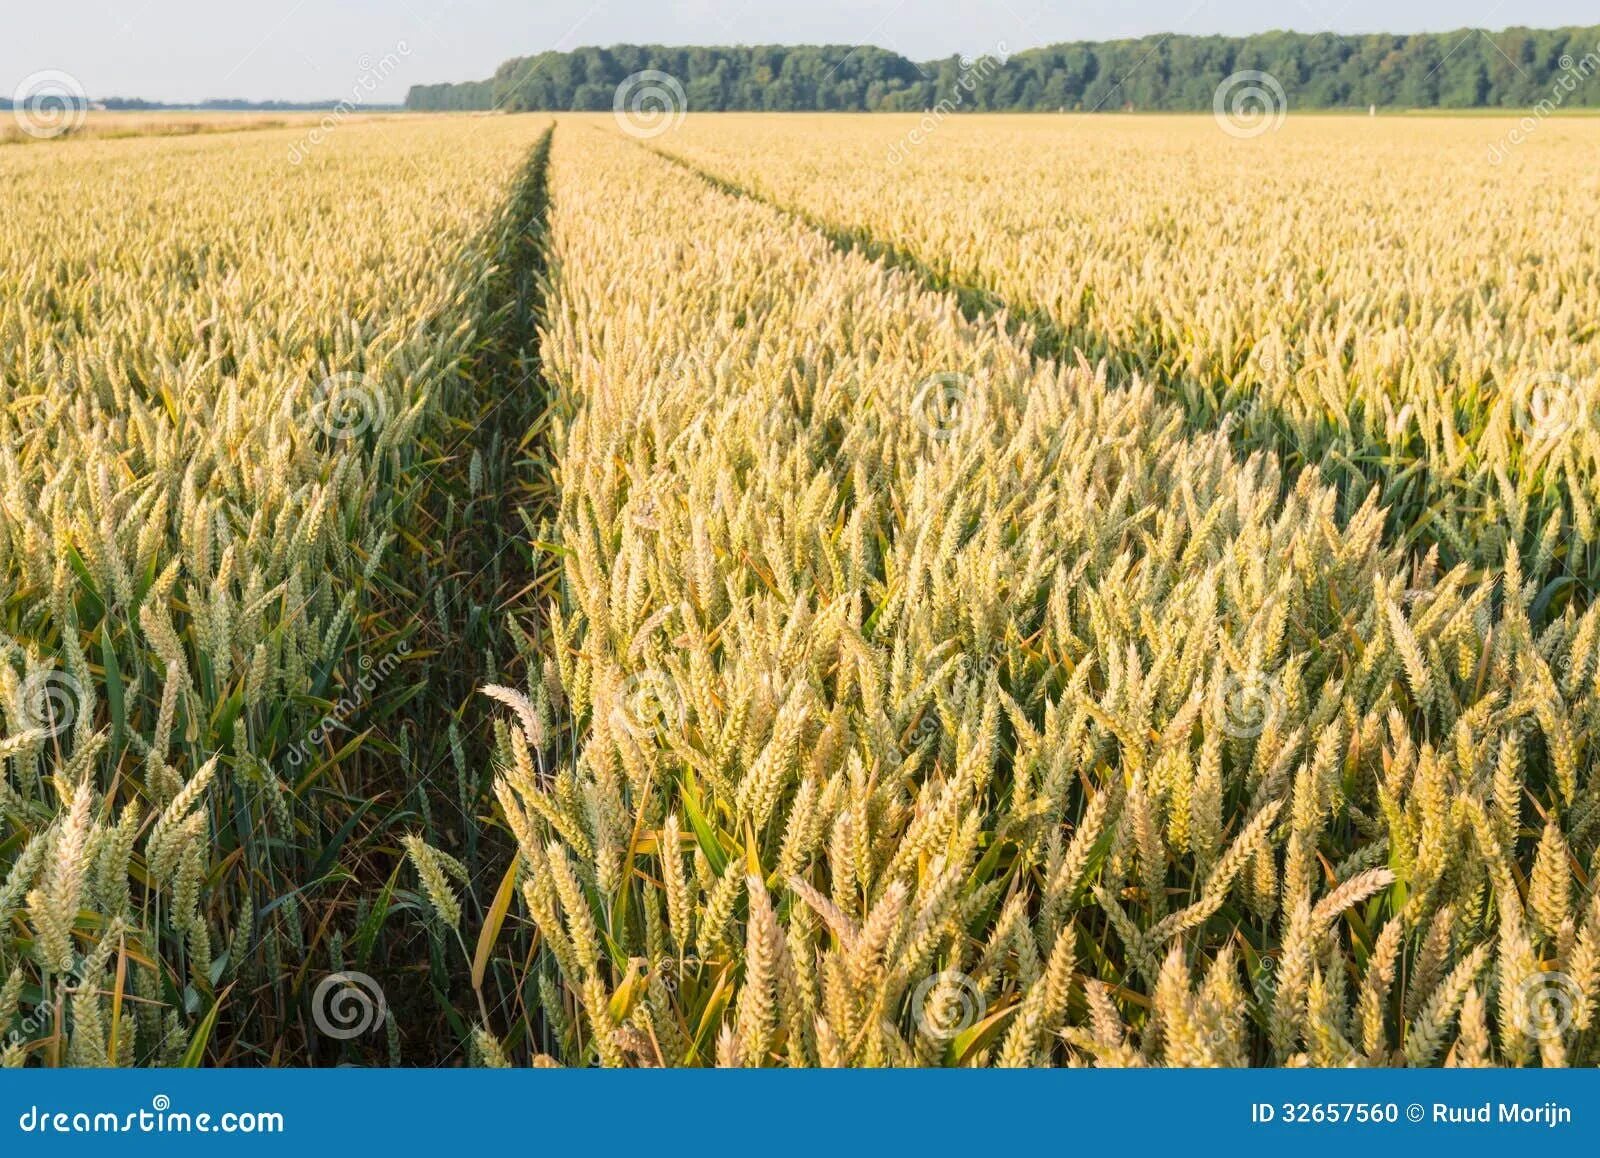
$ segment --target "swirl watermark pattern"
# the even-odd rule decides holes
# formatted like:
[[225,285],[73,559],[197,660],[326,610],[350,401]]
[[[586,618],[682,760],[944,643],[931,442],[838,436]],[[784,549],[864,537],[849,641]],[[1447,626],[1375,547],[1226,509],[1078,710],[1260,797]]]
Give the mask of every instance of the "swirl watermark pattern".
[[21,717],[19,724],[23,730],[41,732],[45,738],[53,738],[63,733],[75,722],[85,692],[79,681],[69,673],[58,669],[35,671],[20,682],[18,690],[18,701]]
[[313,394],[312,419],[314,426],[328,437],[340,441],[358,438],[372,431],[381,431],[387,419],[387,403],[381,390],[370,375],[355,370],[331,374],[320,382]]
[[687,110],[687,96],[681,83],[669,73],[651,69],[633,73],[624,79],[615,90],[613,105],[614,118],[624,133],[639,139],[652,139],[677,128],[683,123]]
[[929,976],[919,983],[912,995],[912,1017],[920,1033],[937,1043],[950,1041],[981,1020],[987,1012],[987,1000],[978,984],[968,975],[959,971],[947,970]]
[[1213,114],[1218,125],[1227,135],[1240,139],[1251,139],[1281,128],[1287,117],[1288,99],[1283,86],[1272,74],[1259,70],[1240,70],[1225,78],[1213,93]]
[[1228,735],[1237,739],[1257,738],[1284,709],[1284,692],[1278,680],[1254,669],[1242,673],[1230,674],[1221,681],[1216,690],[1216,708],[1222,729]]
[[1519,384],[1514,396],[1513,415],[1518,430],[1531,441],[1548,441],[1557,439],[1582,426],[1585,420],[1583,395],[1575,382],[1565,374],[1547,371],[1535,373]]
[[82,127],[87,117],[89,102],[83,86],[69,73],[58,70],[44,70],[25,76],[12,93],[12,115],[22,132],[36,139],[50,139],[71,133]]
[[312,1016],[317,1028],[329,1037],[339,1040],[351,1040],[371,1031],[382,1022],[386,1009],[384,993],[374,978],[362,972],[348,971],[329,974],[319,982],[312,996]]
[[1538,1041],[1559,1041],[1573,1025],[1584,998],[1583,989],[1575,979],[1563,971],[1535,972],[1516,987],[1511,1000],[1512,1019],[1517,1029],[1528,1037]]
[[939,442],[947,441],[953,437],[965,419],[968,412],[976,409],[979,403],[969,376],[955,372],[946,372],[933,375],[920,383],[914,393],[911,404],[915,423],[928,437]]
[[618,721],[626,731],[637,739],[660,734],[682,726],[685,719],[685,706],[671,675],[656,669],[648,669],[629,676],[625,682],[620,705],[616,714]]
[[670,956],[663,956],[655,963],[654,974],[669,993],[676,992],[686,979],[697,974],[701,967],[701,960],[694,954],[689,954],[680,959]]

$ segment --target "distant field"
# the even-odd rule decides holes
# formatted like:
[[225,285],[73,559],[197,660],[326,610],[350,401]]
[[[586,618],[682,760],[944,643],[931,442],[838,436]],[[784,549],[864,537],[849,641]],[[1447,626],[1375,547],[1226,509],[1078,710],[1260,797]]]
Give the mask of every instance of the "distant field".
[[[128,137],[182,136],[291,127],[314,127],[334,115],[341,125],[374,118],[397,119],[437,116],[464,118],[496,115],[482,112],[411,113],[391,110],[334,114],[331,110],[275,112],[179,111],[117,111],[95,110],[86,113],[82,124],[63,135],[40,138],[22,131],[7,112],[0,113],[0,144],[88,138],[113,139]],[[1471,110],[1418,109],[1401,111],[1384,110],[1379,117],[1517,120],[1528,116],[1526,110],[1506,109]],[[1135,112],[1095,113],[1091,119],[1115,123],[1129,119],[1211,121],[1208,115]],[[1086,113],[1029,113],[1008,115],[1051,123],[1085,119]],[[1297,115],[1320,118],[1365,118],[1367,114],[1359,110],[1317,110]],[[1547,116],[1562,119],[1600,117],[1600,109],[1555,109]],[[803,120],[819,114],[787,113],[765,115]],[[837,114],[870,116],[890,121],[908,114]],[[999,116],[970,115],[975,122],[988,123]],[[705,114],[731,117],[758,116],[763,114]]]
[[[117,111],[93,110],[86,113],[81,125],[65,135],[42,138],[25,133],[15,122],[10,112],[0,110],[0,144],[81,138],[112,139],[125,137],[178,136],[316,125],[330,115],[330,111],[304,112]],[[406,114],[358,112],[338,117],[341,124],[348,124],[374,117],[394,117]]]

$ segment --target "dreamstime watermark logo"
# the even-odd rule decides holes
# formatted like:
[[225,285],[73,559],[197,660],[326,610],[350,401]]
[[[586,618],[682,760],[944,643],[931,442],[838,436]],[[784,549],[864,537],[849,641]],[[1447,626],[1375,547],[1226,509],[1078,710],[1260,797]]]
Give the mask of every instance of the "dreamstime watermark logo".
[[352,86],[350,96],[339,100],[329,112],[312,129],[290,146],[288,156],[291,165],[299,166],[311,151],[323,144],[330,134],[352,115],[361,109],[378,89],[400,66],[402,60],[412,53],[406,40],[399,40],[394,49],[375,61],[365,53],[357,60],[361,72]]
[[138,1108],[124,1113],[100,1108],[93,1110],[63,1110],[48,1106],[31,1105],[18,1116],[17,1126],[24,1134],[258,1134],[283,1134],[286,1130],[285,1114],[278,1111],[258,1111],[192,1112],[172,1109],[172,1098],[163,1093],[152,1096],[148,1108]]
[[673,75],[657,70],[651,69],[636,72],[628,76],[618,85],[614,95],[613,112],[618,125],[628,135],[641,139],[651,139],[677,128],[683,123],[687,110],[687,98],[684,88]]
[[701,961],[697,956],[690,954],[679,959],[671,956],[663,956],[657,961],[654,972],[666,990],[670,993],[678,990],[686,978],[698,973],[701,967]]
[[361,673],[329,711],[322,716],[305,737],[287,749],[284,758],[291,767],[298,767],[309,760],[314,749],[321,744],[361,708],[383,680],[387,678],[411,651],[410,640],[402,640],[397,643],[394,651],[384,656],[375,664],[369,656],[362,656],[359,661]]
[[615,718],[629,734],[639,739],[681,727],[685,718],[685,706],[671,675],[656,669],[649,669],[628,676]]
[[896,165],[905,160],[913,149],[919,147],[945,120],[968,104],[980,83],[986,80],[1005,65],[1008,55],[1006,43],[999,40],[993,53],[987,53],[975,59],[964,56],[959,58],[960,71],[951,93],[941,99],[924,113],[918,123],[890,148],[887,157],[890,165]]
[[1575,382],[1566,374],[1546,371],[1533,374],[1519,384],[1513,398],[1513,413],[1516,426],[1523,435],[1533,441],[1553,440],[1581,427],[1585,420],[1583,395]]
[[[5,1036],[1,1053],[25,1042],[32,1040],[45,1030],[51,1029],[55,1022],[55,1004],[49,1000],[39,1000]],[[60,976],[59,980],[63,993],[80,992],[87,986],[88,955],[76,955],[68,972]]]
[[1559,1041],[1572,1026],[1584,997],[1582,988],[1574,978],[1562,971],[1535,972],[1523,980],[1512,995],[1511,1014],[1516,1028],[1525,1035],[1539,1041]]
[[1261,956],[1258,964],[1259,972],[1255,982],[1258,993],[1264,997],[1271,997],[1275,995],[1277,988],[1277,964],[1276,959],[1268,956]]
[[1216,431],[1219,437],[1226,439],[1241,431],[1249,431],[1265,417],[1269,417],[1268,412],[1259,395],[1253,395],[1228,410],[1216,427]]
[[1552,83],[1550,95],[1537,102],[1529,113],[1523,117],[1495,143],[1488,148],[1488,161],[1497,166],[1504,162],[1511,150],[1524,143],[1540,126],[1545,120],[1565,104],[1566,100],[1582,83],[1587,81],[1600,71],[1600,47],[1576,60],[1570,53],[1562,55],[1557,62],[1561,72]]
[[1231,74],[1218,85],[1213,97],[1213,111],[1216,122],[1227,135],[1240,139],[1251,139],[1281,128],[1287,117],[1288,100],[1283,86],[1272,74],[1258,70],[1242,70]]
[[[1276,960],[1268,956],[1259,956],[1254,974],[1247,972],[1247,979],[1252,986],[1257,1002],[1269,1007],[1275,1002],[1278,985]],[[1226,1051],[1236,1047],[1243,1035],[1243,1026],[1226,1019],[1203,1032],[1203,1039],[1211,1051]]]
[[[1289,377],[1298,373],[1302,367],[1302,356],[1296,349],[1281,349],[1266,344],[1256,345],[1251,354],[1251,361],[1257,371],[1267,379]],[[1286,286],[1282,292],[1287,298],[1294,294],[1293,286]]]
[[974,410],[981,404],[968,375],[955,372],[943,372],[923,380],[915,390],[912,400],[912,413],[917,426],[934,441],[947,441],[953,437],[970,411]]
[[339,1040],[350,1040],[372,1031],[383,1019],[386,1009],[385,995],[375,979],[362,972],[347,971],[330,974],[319,982],[312,996],[312,1016],[317,1028],[329,1037]]
[[74,76],[61,70],[43,70],[24,77],[14,90],[12,97],[12,115],[22,132],[37,139],[49,139],[71,133],[82,127],[87,117],[89,102],[84,88]]
[[1243,673],[1231,673],[1217,685],[1215,704],[1222,729],[1227,735],[1240,739],[1255,738],[1284,711],[1284,692],[1278,680],[1259,671],[1252,669]]
[[982,1019],[987,1011],[987,1000],[978,984],[968,975],[959,971],[947,970],[932,975],[922,980],[912,994],[912,1017],[920,1033],[936,1042],[950,1041]]
[[340,441],[358,438],[371,431],[380,431],[387,419],[387,403],[382,391],[373,377],[365,373],[354,371],[345,371],[332,374],[322,380],[313,392],[311,415],[314,426],[328,437]]
[[46,738],[54,738],[69,729],[76,719],[84,694],[82,684],[69,673],[58,669],[38,670],[23,679],[18,686],[17,701],[20,718],[17,723],[23,731],[39,731]]

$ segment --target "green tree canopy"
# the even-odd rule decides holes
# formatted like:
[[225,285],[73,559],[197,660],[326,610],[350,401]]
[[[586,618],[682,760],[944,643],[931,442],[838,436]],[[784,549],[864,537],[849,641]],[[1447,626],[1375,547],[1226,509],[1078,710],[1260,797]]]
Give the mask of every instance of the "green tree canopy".
[[1577,81],[1559,102],[1565,106],[1600,107],[1600,27],[1541,30],[1516,28],[1494,33],[1474,30],[1405,36],[1268,33],[1248,37],[1164,36],[1106,42],[1063,44],[974,61],[958,58],[918,63],[884,49],[868,46],[677,47],[624,45],[508,59],[487,81],[414,86],[406,107],[419,110],[588,110],[609,108],[626,77],[649,69],[669,74],[683,89],[690,110],[863,111],[923,109],[947,100],[960,110],[1208,110],[1219,85],[1234,72],[1256,68],[1274,75],[1294,108],[1434,107],[1459,108],[1524,108],[1550,96],[1554,85],[1568,74]]

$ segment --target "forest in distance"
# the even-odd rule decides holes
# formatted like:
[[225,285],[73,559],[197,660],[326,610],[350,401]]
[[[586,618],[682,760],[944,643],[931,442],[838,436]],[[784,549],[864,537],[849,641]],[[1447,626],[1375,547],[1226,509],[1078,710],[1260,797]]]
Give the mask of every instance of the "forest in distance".
[[[1208,111],[1220,82],[1240,70],[1263,70],[1280,80],[1296,109],[1384,108],[1515,109],[1537,104],[1569,73],[1583,79],[1600,70],[1600,26],[1542,30],[1518,28],[1407,35],[1273,32],[1245,37],[1169,35],[1116,41],[1061,44],[1011,53],[1001,40],[974,56],[919,62],[873,45],[690,47],[618,45],[509,58],[485,81],[412,86],[405,102],[409,110],[597,111],[610,109],[618,87],[628,76],[647,70],[669,74],[685,88],[687,108],[697,111],[919,111],[947,101],[974,111]],[[1572,107],[1600,107],[1600,86],[1575,85],[1563,103]]]

